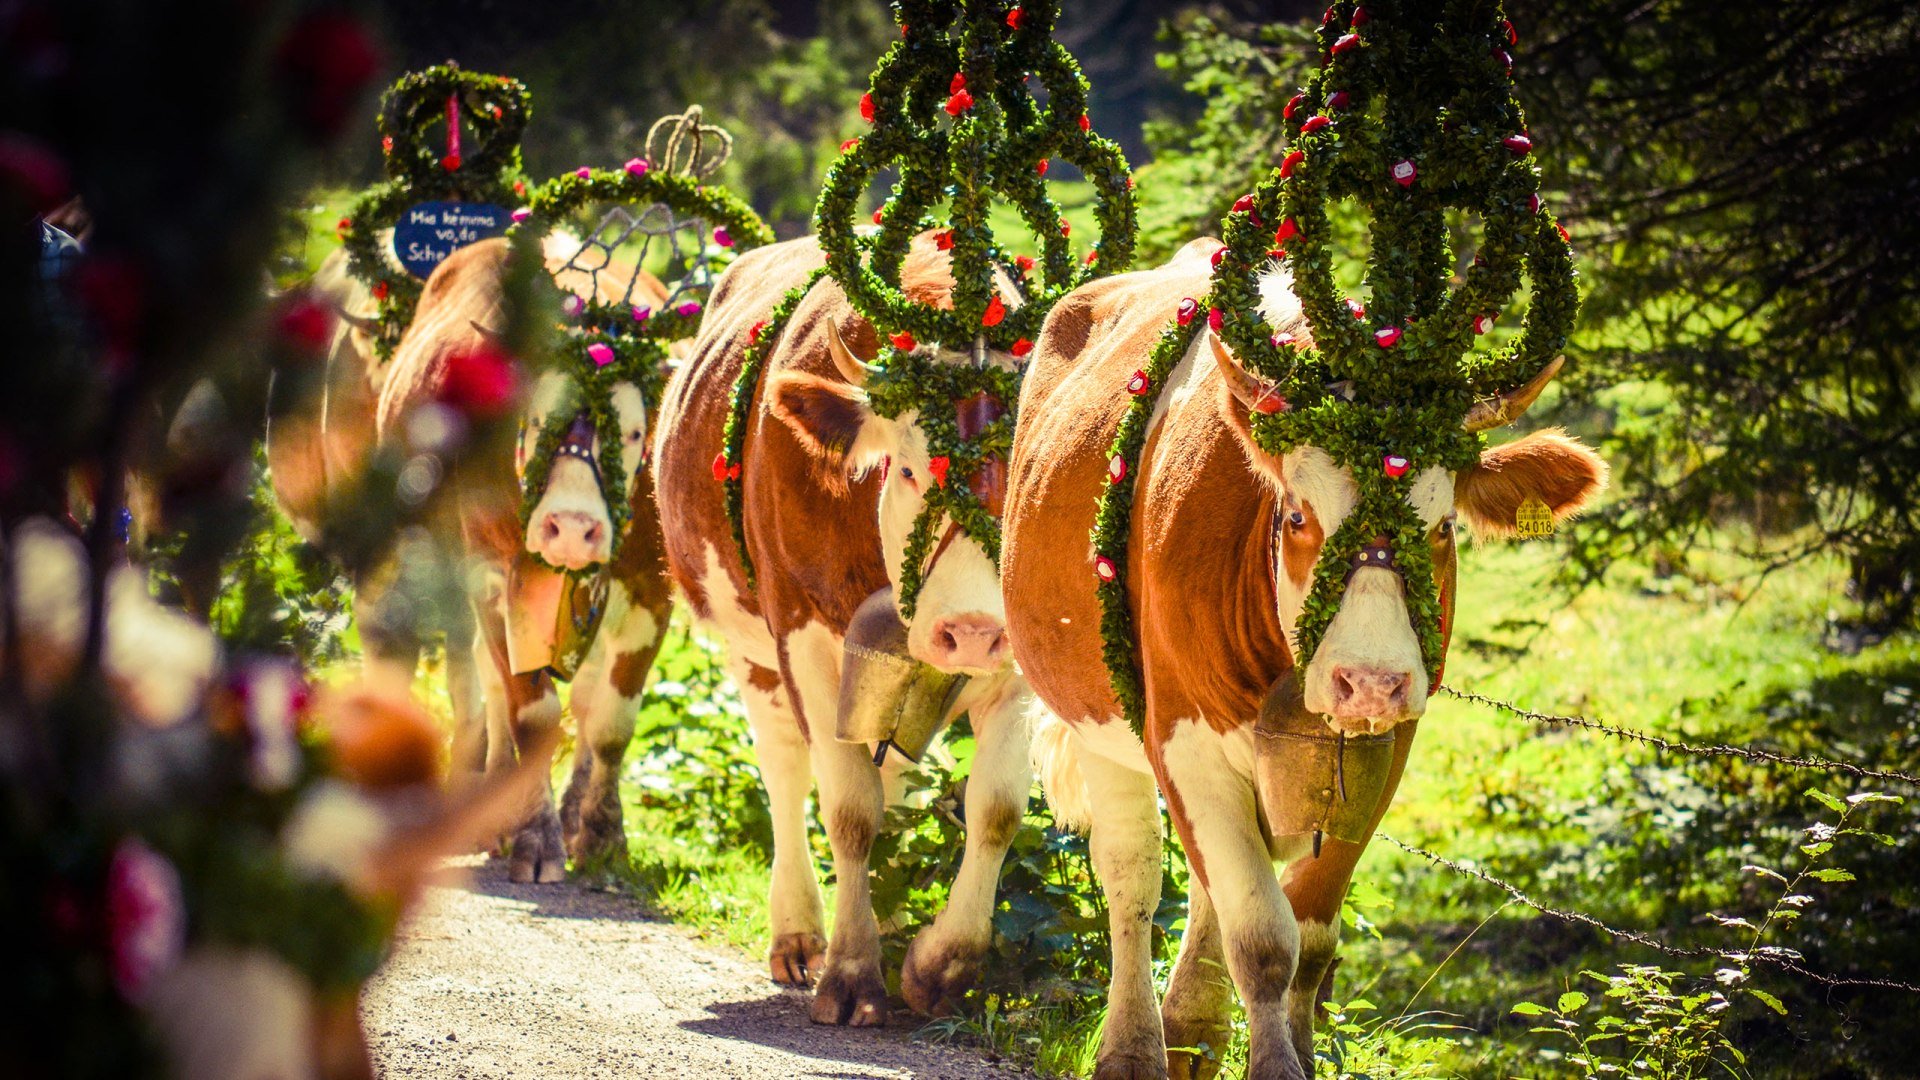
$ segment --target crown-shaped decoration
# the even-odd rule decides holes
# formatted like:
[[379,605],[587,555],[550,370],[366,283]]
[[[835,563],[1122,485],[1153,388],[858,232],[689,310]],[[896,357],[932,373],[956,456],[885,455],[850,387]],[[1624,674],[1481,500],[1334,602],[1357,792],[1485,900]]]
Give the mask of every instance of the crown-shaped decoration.
[[[1426,5],[1407,0],[1341,1],[1328,8],[1318,33],[1323,63],[1284,110],[1289,150],[1267,179],[1229,211],[1209,296],[1189,302],[1138,376],[1143,384],[1111,447],[1123,475],[1136,463],[1157,392],[1204,322],[1231,351],[1215,355],[1232,389],[1249,408],[1255,443],[1276,456],[1312,444],[1350,470],[1360,493],[1357,506],[1324,545],[1294,641],[1295,664],[1309,663],[1336,611],[1353,560],[1375,536],[1390,539],[1430,677],[1437,681],[1445,653],[1440,601],[1424,526],[1406,498],[1414,479],[1428,466],[1460,471],[1478,460],[1483,430],[1514,419],[1555,374],[1578,305],[1569,240],[1540,198],[1531,138],[1511,83],[1514,30],[1495,0]],[[1124,586],[1132,485],[1115,483],[1104,496],[1094,532],[1105,615],[1106,657],[1116,692],[1136,727],[1140,716],[1140,683]],[[1330,206],[1351,196],[1366,216],[1370,237],[1365,300],[1343,296],[1335,282]],[[1270,325],[1260,310],[1259,278],[1282,269],[1289,274],[1311,333]],[[1517,293],[1524,274],[1531,298],[1517,335],[1497,349],[1476,348]],[[1455,255],[1449,210],[1477,215],[1484,232],[1468,263]]]
[[684,113],[663,116],[650,127],[645,143],[648,159],[654,168],[670,174],[684,174],[700,182],[715,174],[731,157],[733,141],[729,132],[719,126],[703,123],[703,110],[698,104],[690,106]]
[[370,289],[376,304],[372,339],[381,358],[388,357],[412,318],[422,287],[422,278],[404,268],[380,242],[382,231],[396,226],[411,207],[438,200],[472,205],[487,222],[476,227],[470,222],[452,226],[467,236],[491,235],[507,225],[493,210],[518,203],[527,193],[519,142],[532,112],[526,85],[511,77],[466,71],[452,61],[403,76],[384,92],[377,121],[388,179],[364,192],[337,226],[352,274]]
[[[735,194],[701,180],[725,162],[732,140],[721,128],[702,124],[698,105],[653,124],[647,157],[633,158],[617,169],[581,168],[548,181],[513,216],[511,235],[518,266],[544,268],[557,288],[536,291],[537,320],[554,330],[543,360],[570,375],[573,406],[553,409],[523,469],[523,520],[536,507],[576,415],[584,410],[594,423],[602,448],[622,445],[612,394],[621,382],[635,386],[649,410],[657,409],[669,344],[696,333],[713,281],[735,254],[772,241],[772,230]],[[629,512],[628,479],[617,452],[607,451],[595,463],[612,520],[616,556]],[[563,231],[584,218],[594,223],[582,236]]]
[[[979,465],[1009,449],[1019,374],[986,361],[990,347],[1019,361],[1029,353],[1047,312],[1059,297],[1092,277],[1124,270],[1131,263],[1137,221],[1131,176],[1118,145],[1094,133],[1087,112],[1087,84],[1071,54],[1051,37],[1059,6],[1054,0],[904,0],[894,6],[902,37],[879,61],[860,109],[870,129],[846,143],[828,174],[814,217],[828,270],[889,344],[864,383],[875,411],[888,417],[916,409],[933,457],[935,480],[908,542],[897,598],[904,617],[912,617],[925,557],[942,517],[950,518],[998,562],[999,523],[971,488]],[[917,302],[901,289],[901,266],[916,235],[930,227],[950,257],[954,282],[950,309]],[[1077,166],[1094,188],[1099,236],[1081,259],[1074,259],[1070,226],[1048,192],[1047,172],[1055,159]],[[996,199],[1014,208],[1039,251],[1038,260],[1011,252],[994,234],[989,215]],[[955,406],[982,393],[1005,408],[1007,413],[967,439],[960,435]],[[878,229],[861,235],[858,203],[871,184],[889,167],[898,171],[890,195],[872,217]],[[942,363],[921,346],[971,351],[973,365]],[[1011,280],[1021,302],[1010,306],[997,282]]]

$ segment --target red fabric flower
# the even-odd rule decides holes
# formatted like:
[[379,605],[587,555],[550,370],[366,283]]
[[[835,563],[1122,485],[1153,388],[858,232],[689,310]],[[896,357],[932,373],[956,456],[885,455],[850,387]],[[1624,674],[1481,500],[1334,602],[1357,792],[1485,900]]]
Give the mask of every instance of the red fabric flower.
[[1027,356],[1033,350],[1033,341],[1023,337],[1016,340],[1010,347],[1010,354],[1017,358]]
[[1331,125],[1331,119],[1323,114],[1316,114],[1306,120],[1302,127],[1302,134],[1310,134],[1325,129]]
[[872,95],[869,91],[861,96],[859,107],[860,114],[864,120],[870,123],[875,120],[875,106]]
[[956,116],[972,107],[974,103],[973,97],[969,91],[963,89],[951,95],[945,106],[945,110],[952,116]]
[[1006,310],[1003,300],[996,294],[990,298],[982,317],[982,325],[986,327],[998,326],[1003,320],[1006,314]]
[[936,232],[934,237],[937,249],[944,251],[951,250],[954,244],[953,232],[949,229]]
[[905,352],[909,352],[916,348],[917,342],[910,331],[903,331],[889,335],[889,340],[896,349]]
[[1083,113],[1078,119],[1078,126],[1082,132],[1086,132],[1090,131],[1090,119],[1088,115]]
[[512,357],[496,347],[484,345],[476,350],[452,354],[447,358],[439,395],[442,402],[476,418],[491,419],[504,414],[514,401],[518,387],[518,374]]
[[950,466],[950,458],[944,454],[930,458],[928,466],[929,473],[933,476],[936,486],[945,487]]
[[1037,162],[1035,167],[1037,175],[1045,176],[1049,170],[1050,164],[1049,160],[1043,158]]
[[324,304],[303,293],[292,297],[282,310],[278,322],[281,336],[301,351],[316,355],[324,353],[332,338],[335,321],[333,312]]
[[1197,301],[1193,297],[1182,298],[1177,311],[1176,318],[1179,326],[1188,326],[1198,311]]

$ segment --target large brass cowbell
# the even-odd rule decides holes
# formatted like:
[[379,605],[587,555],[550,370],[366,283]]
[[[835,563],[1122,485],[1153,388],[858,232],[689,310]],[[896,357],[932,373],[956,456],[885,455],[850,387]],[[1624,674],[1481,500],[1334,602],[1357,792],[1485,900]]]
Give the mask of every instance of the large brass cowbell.
[[1314,857],[1318,857],[1324,835],[1355,843],[1365,843],[1387,784],[1394,755],[1395,731],[1372,735],[1347,735],[1334,732],[1323,717],[1306,710],[1297,671],[1290,671],[1272,686],[1263,702],[1256,726],[1256,792],[1269,833],[1276,839],[1311,834]]
[[889,749],[896,749],[916,764],[948,717],[969,677],[945,673],[911,657],[907,650],[907,628],[898,616],[891,587],[872,594],[855,613],[847,632],[835,734],[840,741],[875,745],[875,765],[882,764]]

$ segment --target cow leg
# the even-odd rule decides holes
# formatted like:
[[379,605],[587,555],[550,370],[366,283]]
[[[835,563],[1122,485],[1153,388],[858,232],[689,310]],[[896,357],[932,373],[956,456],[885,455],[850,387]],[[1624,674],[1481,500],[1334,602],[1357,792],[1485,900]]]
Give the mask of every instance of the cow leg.
[[421,637],[411,605],[399,596],[397,557],[355,577],[354,618],[363,643],[363,676],[370,689],[402,699],[411,697],[421,646]]
[[[551,769],[552,742],[541,737],[558,727],[561,712],[558,696],[551,679],[543,672],[515,675],[508,659],[503,589],[496,593],[501,603],[476,605],[476,621],[489,656],[485,659],[492,676],[489,687],[504,704],[504,725],[516,758],[522,760],[544,747],[541,776]],[[513,834],[508,877],[513,882],[557,882],[565,879],[565,850],[549,783],[542,782]]]
[[[1228,969],[1217,917],[1207,891],[1196,877],[1190,877],[1189,908],[1185,931],[1162,1005],[1165,1040],[1169,1050],[1168,1072],[1177,1080],[1204,1080],[1218,1074],[1220,1059],[1231,1037],[1231,1013],[1234,989]],[[1204,1053],[1181,1052],[1180,1048],[1204,1048]]]
[[857,1026],[883,1026],[887,1018],[887,994],[880,967],[879,931],[871,900],[869,863],[873,844],[883,818],[883,792],[879,769],[875,767],[864,745],[842,743],[823,733],[811,739],[812,764],[819,783],[820,813],[826,824],[836,877],[836,906],[834,926],[810,1011],[813,1022]]
[[579,727],[573,774],[563,803],[562,818],[568,849],[577,866],[605,859],[625,865],[627,850],[619,788],[622,762],[632,738],[647,675],[664,641],[667,612],[637,603],[624,585],[616,581],[609,586],[606,614],[587,658],[572,685],[571,707]]
[[1082,748],[1079,755],[1091,819],[1090,852],[1109,910],[1112,963],[1107,1016],[1093,1076],[1097,1080],[1155,1080],[1167,1076],[1167,1059],[1152,975],[1152,929],[1160,898],[1164,843],[1154,778]]
[[1272,857],[1261,831],[1252,780],[1230,760],[1225,739],[1200,722],[1182,721],[1161,749],[1162,788],[1197,875],[1215,907],[1228,967],[1245,1006],[1249,1027],[1248,1080],[1304,1080],[1305,1071],[1291,1034],[1285,999],[1300,953],[1300,933],[1273,868]]
[[945,907],[930,925],[916,935],[903,962],[901,988],[908,1005],[924,1015],[950,1014],[976,982],[982,958],[992,941],[991,921],[1004,857],[1023,821],[1032,782],[1028,698],[1023,687],[1012,688],[992,711],[976,710],[976,750],[965,790],[966,848]]
[[457,782],[472,782],[485,770],[488,756],[487,717],[475,656],[475,635],[470,610],[456,614],[458,622],[446,630],[445,659],[445,674],[454,723],[450,754],[450,769]]
[[805,809],[813,781],[808,748],[778,672],[744,660],[728,661],[744,701],[763,784],[768,795],[774,846],[769,901],[771,979],[781,985],[808,988],[822,971],[827,944],[822,897],[815,871]]
[[1288,993],[1287,1006],[1296,1046],[1304,1062],[1311,1062],[1312,1032],[1322,1014],[1320,1006],[1331,997],[1334,972],[1338,965],[1339,911],[1363,846],[1329,839],[1320,857],[1296,859],[1283,877],[1283,889],[1300,928],[1301,946],[1299,969]]

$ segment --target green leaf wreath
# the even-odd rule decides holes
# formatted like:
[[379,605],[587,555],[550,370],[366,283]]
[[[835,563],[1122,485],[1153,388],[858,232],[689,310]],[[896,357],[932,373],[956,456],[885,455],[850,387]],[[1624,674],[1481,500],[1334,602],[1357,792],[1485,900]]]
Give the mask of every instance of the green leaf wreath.
[[[1000,526],[969,483],[983,460],[1007,451],[1020,375],[985,360],[988,348],[1010,356],[1015,366],[1029,353],[1047,312],[1060,296],[1093,277],[1123,270],[1131,263],[1137,218],[1128,166],[1117,144],[1094,133],[1086,111],[1087,82],[1070,53],[1051,38],[1059,7],[1055,0],[1009,4],[1001,0],[899,0],[894,11],[903,37],[880,59],[860,108],[871,129],[847,143],[828,173],[814,219],[827,267],[855,307],[889,341],[866,388],[876,412],[889,418],[916,411],[936,463],[944,462],[911,534],[896,599],[905,618],[913,617],[926,553],[939,520],[949,517],[997,562]],[[766,355],[804,289],[789,293],[752,344],[734,391],[724,454],[714,466],[728,490],[728,510],[750,580],[753,572],[744,543],[740,465],[745,421]],[[901,267],[915,235],[937,223],[935,207],[948,206],[937,242],[951,253],[955,283],[950,310],[913,302],[900,289]],[[1077,263],[1072,254],[1069,226],[1048,194],[1046,175],[1054,158],[1078,167],[1094,186],[1100,238]],[[996,197],[1011,203],[1040,247],[1038,260],[1013,255],[1000,245],[987,220]],[[980,393],[990,394],[1010,411],[971,442],[960,439],[953,415],[956,403]],[[898,171],[889,196],[873,216],[877,231],[856,233],[861,197],[889,167]],[[1023,304],[1009,309],[995,285],[1000,272],[1013,279]],[[974,364],[946,364],[934,359],[933,348],[972,351]],[[1044,106],[1027,87],[1031,78],[1045,90]]]
[[511,205],[518,203],[528,190],[521,163],[520,140],[532,111],[527,86],[510,77],[465,71],[451,62],[404,75],[383,94],[378,119],[387,178],[361,194],[338,226],[350,273],[372,291],[375,301],[373,342],[380,359],[388,358],[410,322],[424,283],[395,265],[380,243],[381,232],[395,224],[410,206],[441,199]]
[[[1406,496],[1424,468],[1466,469],[1478,459],[1484,437],[1462,422],[1475,403],[1525,381],[1559,356],[1578,306],[1570,243],[1539,196],[1530,135],[1510,80],[1515,33],[1495,0],[1456,0],[1432,7],[1405,0],[1343,1],[1330,6],[1317,35],[1324,62],[1284,111],[1290,150],[1265,182],[1230,210],[1209,295],[1187,303],[1135,377],[1134,397],[1109,450],[1133,477],[1157,396],[1206,320],[1245,368],[1272,386],[1266,407],[1251,412],[1253,440],[1271,455],[1315,445],[1351,471],[1360,497],[1351,515],[1325,542],[1292,643],[1296,664],[1308,664],[1336,613],[1353,558],[1376,535],[1390,539],[1430,679],[1437,681],[1444,658],[1443,615],[1425,528]],[[1093,531],[1104,653],[1114,692],[1136,734],[1144,724],[1144,698],[1125,579],[1134,485],[1115,482],[1104,493]],[[1354,198],[1371,219],[1366,303],[1342,297],[1335,283],[1328,207],[1345,196]],[[1280,267],[1289,272],[1312,332],[1311,344],[1278,335],[1259,313],[1258,278]],[[1524,272],[1531,299],[1518,335],[1502,349],[1474,347],[1518,290]],[[1458,276],[1446,210],[1477,213],[1484,232],[1470,264]]]
[[[669,344],[695,334],[703,314],[704,285],[676,289],[663,311],[633,301],[630,282],[627,296],[609,299],[597,295],[560,298],[548,293],[565,333],[545,361],[568,375],[568,399],[550,413],[523,468],[522,525],[526,523],[547,487],[554,459],[577,413],[586,411],[603,447],[620,447],[623,434],[613,402],[614,388],[622,382],[636,387],[650,413],[658,408]],[[519,266],[543,266],[542,240],[589,206],[625,205],[646,213],[659,206],[682,221],[700,221],[703,247],[707,238],[729,255],[771,242],[772,231],[743,201],[721,186],[703,184],[698,175],[648,167],[648,159],[638,157],[619,170],[581,169],[546,182],[523,209],[516,210],[509,234]],[[617,452],[603,452],[595,462],[612,529],[612,553],[617,555],[630,513],[627,475]],[[687,114],[698,122],[697,108]]]

